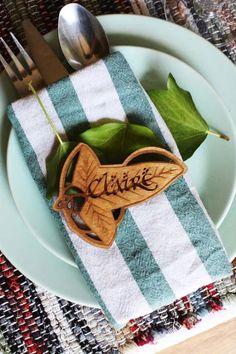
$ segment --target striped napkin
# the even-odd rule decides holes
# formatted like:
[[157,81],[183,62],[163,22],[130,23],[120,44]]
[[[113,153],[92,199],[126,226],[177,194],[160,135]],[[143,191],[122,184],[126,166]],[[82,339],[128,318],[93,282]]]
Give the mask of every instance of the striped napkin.
[[[57,213],[52,212],[58,225],[58,237],[64,237],[80,269],[109,320],[118,328],[132,318],[144,315],[185,295],[206,284],[231,274],[231,268],[217,232],[188,177],[181,178],[168,188],[165,192],[143,204],[129,208],[118,230],[116,240],[110,249],[102,249],[92,246],[70,231],[62,217]],[[40,96],[61,135],[74,141],[80,132],[106,118],[146,125],[162,138],[174,154],[180,156],[174,140],[161,117],[149,99],[124,58],[120,53],[116,52],[93,65],[73,74],[69,77],[50,86],[40,92]],[[35,97],[30,96],[13,103],[8,110],[9,118],[17,133],[21,147],[31,173],[48,205],[52,207],[45,197],[45,182],[46,170],[45,161],[50,152],[55,141],[54,136]]]

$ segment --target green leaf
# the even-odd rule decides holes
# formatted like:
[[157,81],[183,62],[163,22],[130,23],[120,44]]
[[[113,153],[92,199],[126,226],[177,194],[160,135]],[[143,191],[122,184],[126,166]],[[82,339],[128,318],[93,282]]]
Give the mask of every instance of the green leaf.
[[[49,156],[46,162],[47,174],[47,198],[51,199],[53,195],[57,193],[59,188],[59,181],[62,168],[67,157],[72,150],[79,142],[83,142],[89,145],[95,152],[102,163],[121,163],[129,154],[138,149],[148,146],[155,146],[164,147],[160,139],[148,128],[144,126],[122,123],[107,123],[88,130],[79,135],[78,142],[64,142],[58,146],[56,150]],[[75,190],[72,188],[67,192],[70,194],[74,194]]]
[[230,138],[209,129],[209,127],[207,123],[198,111],[195,105],[190,93],[178,86],[173,76],[169,74],[167,85],[167,90],[149,90],[148,93],[171,132],[176,142],[182,156],[183,160],[190,158],[194,152],[204,141],[208,134],[212,134],[227,140]]
[[153,146],[164,147],[162,140],[154,134],[152,130],[144,126],[118,122],[113,123],[108,123],[90,129],[79,135],[79,141],[88,144],[96,153],[102,163],[122,163],[125,159],[125,158],[138,149],[149,146]]
[[72,142],[66,141],[67,142],[63,142],[57,146],[56,150],[53,151],[47,159],[46,161],[47,177],[47,191],[46,195],[48,199],[52,199],[53,195],[57,193],[59,189],[59,183],[61,171],[64,163],[66,159],[69,154],[77,144],[76,142]]

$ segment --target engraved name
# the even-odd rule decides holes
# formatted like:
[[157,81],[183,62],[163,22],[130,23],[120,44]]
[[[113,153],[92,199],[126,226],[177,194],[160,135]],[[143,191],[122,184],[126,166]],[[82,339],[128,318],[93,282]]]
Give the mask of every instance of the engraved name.
[[144,168],[134,175],[130,175],[128,171],[123,172],[122,176],[115,174],[109,174],[107,171],[100,176],[91,181],[88,187],[88,192],[87,190],[88,196],[93,198],[97,198],[103,195],[116,195],[117,193],[121,193],[125,191],[134,190],[140,188],[149,191],[153,191],[158,188],[158,184],[153,180],[156,176],[154,169]]

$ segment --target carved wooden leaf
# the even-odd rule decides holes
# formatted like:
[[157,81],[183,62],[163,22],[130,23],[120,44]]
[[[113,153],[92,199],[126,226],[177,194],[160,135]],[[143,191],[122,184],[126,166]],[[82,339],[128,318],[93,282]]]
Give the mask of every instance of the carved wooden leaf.
[[100,165],[100,163],[96,156],[93,152],[87,145],[83,144],[81,144],[80,152],[78,160],[75,167],[72,182],[73,185],[81,189],[81,191],[86,192],[87,188],[90,183],[94,178],[97,171],[97,169]]
[[[180,165],[172,163],[158,162],[153,162],[145,163],[140,163],[135,165],[118,167],[114,168],[114,166],[108,166],[98,169],[96,174],[92,183],[93,190],[92,188],[93,195],[88,198],[89,202],[95,205],[108,209],[115,209],[128,207],[144,201],[159,193],[165,189],[179,177],[183,172],[183,167]],[[103,176],[101,182],[96,182]],[[105,182],[107,188],[104,190]]]
[[[86,144],[79,144],[71,153],[64,164],[60,181],[60,190],[58,199],[54,205],[54,209],[58,211],[63,211],[65,217],[68,225],[72,231],[76,233],[86,241],[96,246],[109,248],[114,240],[117,226],[124,215],[125,208],[143,202],[160,193],[178,178],[184,174],[187,169],[183,162],[170,152],[161,148],[151,147],[140,149],[129,155],[123,164],[115,165],[101,165],[94,152]],[[76,194],[68,197],[65,182],[68,169],[78,156],[70,187],[76,191]],[[159,161],[136,163],[131,163],[139,156],[145,154],[155,154],[164,156],[167,162]],[[86,227],[75,222],[77,216],[81,218],[86,225]],[[113,212],[119,210],[119,214]],[[78,200],[73,198],[81,198]]]
[[87,201],[83,206],[80,212],[80,216],[85,223],[101,240],[104,245],[109,246],[112,242],[115,236],[117,224],[115,223],[113,215],[111,210],[107,210],[102,208],[102,206],[97,206]]

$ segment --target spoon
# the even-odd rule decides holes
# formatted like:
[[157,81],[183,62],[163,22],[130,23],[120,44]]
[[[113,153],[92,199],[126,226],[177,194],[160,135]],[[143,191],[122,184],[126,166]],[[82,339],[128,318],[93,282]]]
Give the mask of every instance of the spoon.
[[104,31],[98,20],[90,12],[80,5],[75,3],[70,3],[62,8],[59,14],[58,31],[59,40],[62,51],[70,66],[77,70],[93,63],[109,54],[109,45],[108,40]]

